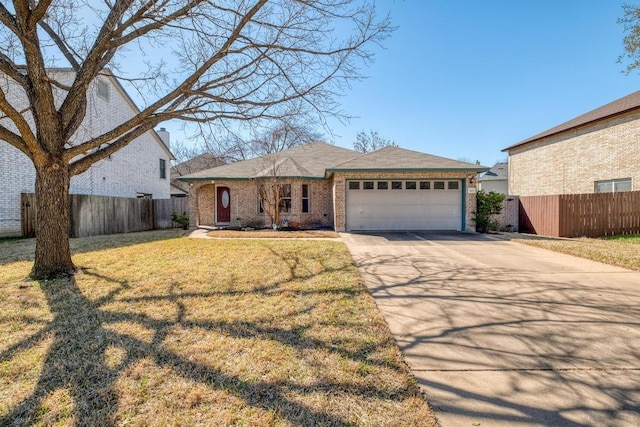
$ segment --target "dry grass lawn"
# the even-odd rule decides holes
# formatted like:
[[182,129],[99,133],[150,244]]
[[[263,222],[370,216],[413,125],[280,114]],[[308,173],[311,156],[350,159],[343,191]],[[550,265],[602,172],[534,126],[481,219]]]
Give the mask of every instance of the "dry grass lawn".
[[522,243],[593,260],[634,270],[640,270],[640,236],[636,235],[630,236],[618,236],[603,238],[586,238],[558,239],[533,236],[529,236],[525,238],[517,238],[512,240]]
[[70,426],[75,425],[107,426],[226,425],[249,426],[318,426],[351,425],[374,426],[435,426],[434,417],[408,370],[382,318],[362,282],[343,243],[313,240],[214,240],[181,238],[181,232],[169,231],[77,239],[73,241],[74,261],[80,270],[75,279],[39,282],[27,280],[34,242],[30,240],[0,242],[0,425]]

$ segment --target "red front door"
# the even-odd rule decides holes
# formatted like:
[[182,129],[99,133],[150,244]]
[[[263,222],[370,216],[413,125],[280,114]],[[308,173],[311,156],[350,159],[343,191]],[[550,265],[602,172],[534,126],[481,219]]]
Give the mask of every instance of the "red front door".
[[216,187],[217,191],[216,204],[216,223],[231,223],[230,193],[228,187]]

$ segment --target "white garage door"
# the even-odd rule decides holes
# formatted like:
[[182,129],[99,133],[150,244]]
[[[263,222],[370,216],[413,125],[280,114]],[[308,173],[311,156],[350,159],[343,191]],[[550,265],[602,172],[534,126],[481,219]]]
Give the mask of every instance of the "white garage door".
[[462,216],[462,204],[461,181],[457,180],[434,180],[409,181],[405,180],[357,180],[347,181],[346,210],[346,229],[350,231],[365,230],[461,230]]

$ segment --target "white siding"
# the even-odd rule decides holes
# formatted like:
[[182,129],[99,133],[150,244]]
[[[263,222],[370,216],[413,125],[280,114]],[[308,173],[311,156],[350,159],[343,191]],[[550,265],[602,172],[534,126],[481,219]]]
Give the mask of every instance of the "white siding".
[[[135,197],[137,193],[146,193],[157,199],[170,198],[169,172],[170,156],[152,132],[147,132],[124,148],[112,155],[110,159],[99,161],[83,174],[72,178],[70,192],[78,194]],[[35,178],[35,170],[27,156],[5,142],[0,141],[0,235],[16,235],[21,233],[20,214],[20,192],[34,192]],[[109,82],[110,96],[109,102],[95,95],[95,84],[89,92],[89,103],[85,120],[74,136],[74,140],[86,140],[106,132],[134,115],[135,111],[125,97],[110,80],[105,78]],[[161,180],[159,169],[160,158],[166,161],[166,178]],[[13,91],[9,91],[9,99],[15,106],[21,101]],[[0,77],[0,84],[6,89],[7,79]],[[70,83],[71,76],[67,73],[65,80]],[[3,121],[4,125],[14,129],[7,121]]]
[[507,180],[489,180],[485,181],[479,181],[479,190],[483,191],[487,193],[492,191],[497,193],[508,194],[508,184]]

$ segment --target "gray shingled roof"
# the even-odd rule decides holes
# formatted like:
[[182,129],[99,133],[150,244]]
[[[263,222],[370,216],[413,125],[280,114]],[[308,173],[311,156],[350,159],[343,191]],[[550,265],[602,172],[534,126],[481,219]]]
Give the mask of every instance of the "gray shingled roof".
[[423,170],[436,171],[438,170],[480,172],[488,170],[487,167],[423,153],[392,146],[388,146],[372,152],[364,154],[356,158],[345,161],[332,167],[328,168],[328,172],[363,170],[375,171],[386,170]]
[[415,170],[428,171],[455,171],[482,172],[490,169],[480,165],[463,162],[395,147],[386,147],[373,152],[364,154],[351,150],[320,142],[314,142],[302,146],[283,151],[279,153],[225,165],[183,176],[179,179],[185,181],[236,179],[248,179],[270,177],[275,175],[282,177],[325,178],[327,174],[340,171],[382,171],[386,170],[399,171]]
[[488,171],[479,178],[480,181],[491,181],[508,180],[508,163],[498,162]]
[[633,93],[568,121],[548,130],[524,140],[501,151],[507,151],[523,145],[529,143],[592,123],[636,109],[640,108],[640,90]]
[[278,153],[233,163],[201,171],[181,177],[180,180],[189,181],[224,179],[247,179],[268,177],[274,175],[274,167],[278,177],[324,178],[326,169],[345,160],[357,157],[360,153],[347,149],[320,142],[313,142],[302,146],[292,148]]

